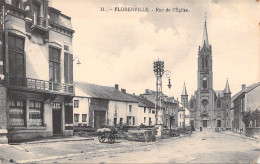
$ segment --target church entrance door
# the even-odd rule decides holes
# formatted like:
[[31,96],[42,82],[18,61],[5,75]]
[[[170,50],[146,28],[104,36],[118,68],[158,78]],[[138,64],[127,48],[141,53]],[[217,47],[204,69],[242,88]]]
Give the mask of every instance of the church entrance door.
[[203,120],[203,127],[207,127],[207,120]]

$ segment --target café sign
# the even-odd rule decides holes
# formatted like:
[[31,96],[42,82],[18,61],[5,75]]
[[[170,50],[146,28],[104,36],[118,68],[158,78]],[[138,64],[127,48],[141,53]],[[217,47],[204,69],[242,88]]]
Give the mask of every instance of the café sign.
[[61,103],[52,102],[52,109],[61,109]]

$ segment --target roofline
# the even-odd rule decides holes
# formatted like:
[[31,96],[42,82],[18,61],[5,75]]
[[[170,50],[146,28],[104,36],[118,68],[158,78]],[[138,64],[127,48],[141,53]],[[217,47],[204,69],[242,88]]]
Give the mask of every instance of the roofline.
[[75,99],[76,97],[83,98],[91,98],[89,99],[93,98],[106,100],[111,101],[116,101],[123,102],[127,102],[138,103],[140,102],[129,101],[117,100],[113,99],[109,99],[97,97],[93,97],[81,96],[74,96]]

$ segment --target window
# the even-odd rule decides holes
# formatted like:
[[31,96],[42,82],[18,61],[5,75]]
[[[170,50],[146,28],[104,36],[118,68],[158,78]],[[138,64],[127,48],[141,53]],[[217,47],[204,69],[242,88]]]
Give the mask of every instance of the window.
[[155,110],[152,110],[152,114],[155,114]]
[[132,116],[127,116],[127,125],[132,125],[132,121],[130,120],[132,120]]
[[220,108],[221,106],[221,102],[218,98],[217,103],[217,108]]
[[49,81],[55,82],[59,82],[61,81],[60,78],[60,49],[54,48],[53,47],[49,47]]
[[190,108],[194,108],[194,101],[192,99],[190,103]]
[[64,77],[65,83],[72,84],[73,82],[73,56],[72,54],[64,53]]
[[151,108],[149,108],[149,113],[151,113]]
[[79,108],[79,100],[74,100],[74,108]]
[[114,118],[114,126],[118,125],[117,124],[117,118]]
[[146,117],[144,117],[144,125],[146,122]]
[[228,118],[228,114],[227,112],[227,116]]
[[79,114],[74,114],[74,122],[79,122]]
[[10,99],[9,102],[9,114],[10,118],[9,122],[10,126],[24,126],[25,124],[25,108],[26,106],[25,101],[17,99]]
[[132,105],[129,105],[129,111],[131,114],[132,110]]
[[24,51],[24,38],[22,38],[16,35],[10,34],[8,37],[8,42],[9,60],[9,73],[11,76],[20,77],[25,77],[25,68]]
[[206,89],[207,87],[207,78],[205,76],[203,79],[203,88]]
[[133,116],[133,125],[135,125],[135,116]]
[[43,116],[43,102],[39,101],[30,100],[29,103],[29,122],[31,126],[42,126]]
[[146,107],[144,107],[144,113],[146,113]]
[[50,20],[55,23],[58,24],[59,23],[58,20],[58,14],[56,13],[51,12],[50,15]]
[[181,118],[181,113],[180,115],[180,120]]
[[168,114],[168,108],[166,106],[165,113]]
[[19,8],[20,6],[20,0],[11,0],[11,4],[14,6]]
[[82,122],[87,122],[87,114],[82,114]]
[[149,126],[151,126],[152,122],[151,117],[149,117]]
[[120,118],[120,125],[124,124],[123,123],[123,118]]

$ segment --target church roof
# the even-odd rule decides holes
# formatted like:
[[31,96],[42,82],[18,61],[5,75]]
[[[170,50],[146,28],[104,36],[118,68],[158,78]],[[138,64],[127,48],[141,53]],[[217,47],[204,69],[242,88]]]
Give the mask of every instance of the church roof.
[[224,93],[231,93],[230,90],[229,84],[227,79],[225,90],[224,88]]
[[183,92],[182,90],[182,95],[188,95],[187,92],[185,84],[185,83],[184,81]]
[[208,37],[207,28],[206,21],[205,19],[204,29],[202,41],[202,48],[204,45],[204,43],[206,47],[209,48],[209,44]]

